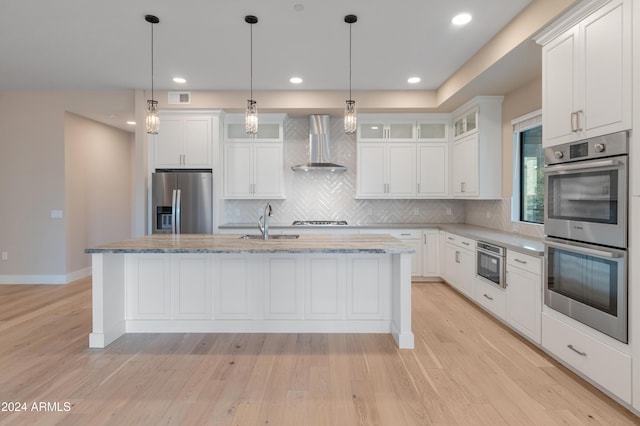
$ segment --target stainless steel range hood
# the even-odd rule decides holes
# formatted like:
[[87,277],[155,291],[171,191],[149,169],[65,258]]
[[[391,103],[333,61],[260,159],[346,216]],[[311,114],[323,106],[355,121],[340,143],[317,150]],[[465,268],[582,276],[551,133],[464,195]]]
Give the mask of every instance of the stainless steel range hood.
[[310,115],[309,119],[310,123],[309,140],[309,163],[302,165],[293,166],[292,170],[296,172],[305,172],[315,170],[321,170],[331,172],[345,172],[347,167],[329,162],[330,156],[330,115]]

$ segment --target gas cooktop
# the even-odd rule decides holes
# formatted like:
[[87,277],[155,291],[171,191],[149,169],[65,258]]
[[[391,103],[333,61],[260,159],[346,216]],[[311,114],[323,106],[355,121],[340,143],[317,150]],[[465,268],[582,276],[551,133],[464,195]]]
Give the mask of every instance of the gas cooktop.
[[297,220],[293,222],[293,225],[298,226],[302,225],[313,226],[328,226],[339,225],[343,226],[348,224],[345,220]]

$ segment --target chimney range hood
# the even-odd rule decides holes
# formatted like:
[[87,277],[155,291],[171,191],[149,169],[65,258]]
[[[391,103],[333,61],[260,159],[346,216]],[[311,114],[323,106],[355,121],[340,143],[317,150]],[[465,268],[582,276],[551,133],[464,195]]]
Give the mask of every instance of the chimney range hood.
[[293,172],[303,172],[315,170],[321,170],[331,172],[345,172],[347,167],[329,162],[330,154],[330,115],[310,115],[309,120],[310,124],[309,137],[309,163],[302,165],[297,165],[292,167]]

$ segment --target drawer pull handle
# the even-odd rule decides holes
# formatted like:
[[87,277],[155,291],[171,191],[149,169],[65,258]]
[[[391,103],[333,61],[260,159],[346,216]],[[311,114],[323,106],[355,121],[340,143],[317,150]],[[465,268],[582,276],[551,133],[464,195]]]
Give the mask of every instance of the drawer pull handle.
[[521,260],[517,258],[514,258],[514,261],[522,264],[527,264],[527,261]]
[[448,240],[454,241],[454,238],[450,237],[447,237]]
[[492,301],[494,300],[494,298],[489,296],[486,294],[484,294],[484,297]]
[[471,244],[467,242],[465,242],[463,241],[462,244],[468,246]]
[[411,234],[407,233],[402,233],[399,235],[404,236],[411,236]]
[[566,346],[568,347],[568,348],[576,353],[581,356],[586,357],[588,353],[580,351],[575,348],[572,344],[570,344]]

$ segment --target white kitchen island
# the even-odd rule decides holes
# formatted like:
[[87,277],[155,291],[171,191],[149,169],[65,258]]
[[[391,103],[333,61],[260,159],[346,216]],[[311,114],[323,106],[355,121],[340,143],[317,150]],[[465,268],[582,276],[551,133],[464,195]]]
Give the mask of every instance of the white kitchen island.
[[414,339],[411,327],[411,253],[415,250],[389,235],[326,234],[304,234],[296,239],[244,239],[239,235],[169,235],[149,235],[84,250],[92,254],[93,270],[93,330],[89,337],[89,347],[103,348],[125,333],[220,332],[337,333],[391,333],[400,348],[414,348]]

